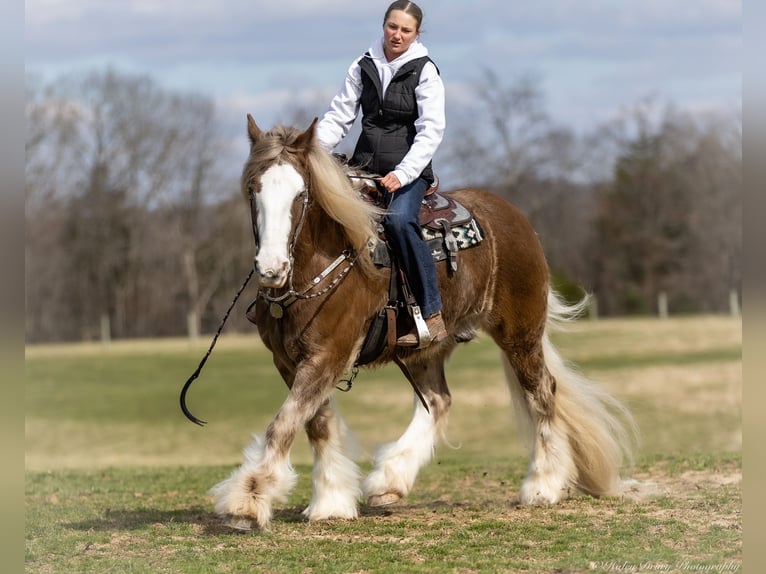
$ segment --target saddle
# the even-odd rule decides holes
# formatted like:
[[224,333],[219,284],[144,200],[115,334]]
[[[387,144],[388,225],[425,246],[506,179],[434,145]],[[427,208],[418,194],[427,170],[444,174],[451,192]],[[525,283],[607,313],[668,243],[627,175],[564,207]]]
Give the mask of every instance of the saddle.
[[[385,239],[381,224],[378,238],[372,253],[374,265],[391,268],[388,304],[374,316],[354,367],[371,363],[386,352],[390,352],[396,361],[395,347],[396,333],[408,331],[413,322],[419,331],[427,328],[408,286],[406,278],[400,269]],[[448,274],[453,275],[457,270],[458,251],[479,244],[484,238],[483,230],[470,211],[455,199],[438,191],[438,179],[425,196],[419,214],[423,238],[427,243],[435,261],[448,260]],[[364,198],[383,208],[383,192],[375,185],[367,184],[363,191]],[[462,342],[470,340],[471,336],[457,341]],[[407,376],[406,368],[400,366]]]
[[[457,270],[458,251],[477,245],[484,237],[482,228],[471,212],[454,198],[442,193],[438,189],[438,180],[436,180],[427,193],[422,203],[419,215],[423,238],[427,243],[435,261],[448,260],[448,271],[453,275]],[[373,248],[373,262],[380,267],[391,267],[391,254],[381,228],[378,239]],[[383,194],[375,185],[367,184],[363,190],[363,197],[380,207],[384,207]]]

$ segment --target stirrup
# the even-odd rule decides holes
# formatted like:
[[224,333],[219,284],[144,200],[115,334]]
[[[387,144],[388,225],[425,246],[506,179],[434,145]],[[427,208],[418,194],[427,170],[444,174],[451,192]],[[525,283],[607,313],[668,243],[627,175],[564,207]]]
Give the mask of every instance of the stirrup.
[[431,334],[418,305],[411,305],[412,316],[415,326],[414,330],[398,338],[396,342],[396,346],[407,347],[416,347],[420,349],[427,347],[431,342]]

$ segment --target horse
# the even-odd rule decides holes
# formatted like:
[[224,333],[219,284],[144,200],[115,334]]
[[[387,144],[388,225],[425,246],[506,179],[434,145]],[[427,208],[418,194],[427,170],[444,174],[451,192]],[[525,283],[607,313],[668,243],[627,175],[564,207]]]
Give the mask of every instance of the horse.
[[298,432],[305,429],[313,453],[312,496],[303,514],[309,521],[358,518],[363,499],[371,507],[393,504],[410,494],[420,469],[432,459],[436,445],[444,438],[451,398],[445,375],[445,362],[463,339],[459,335],[483,330],[498,345],[511,399],[523,427],[529,430],[529,467],[518,494],[519,505],[553,505],[576,491],[596,496],[614,496],[623,488],[620,472],[630,462],[637,428],[627,408],[614,396],[567,364],[548,338],[551,331],[581,313],[588,301],[567,305],[551,286],[547,262],[535,231],[520,210],[490,191],[469,188],[445,192],[470,210],[481,224],[485,238],[480,244],[460,252],[458,270],[449,273],[444,264],[437,264],[444,318],[450,337],[421,349],[395,347],[371,363],[373,367],[395,359],[405,366],[417,395],[412,420],[400,438],[378,449],[370,474],[362,480],[360,469],[347,452],[348,430],[332,398],[340,378],[352,369],[373,318],[387,303],[390,271],[374,265],[370,255],[381,210],[363,199],[357,174],[320,147],[316,137],[316,117],[307,130],[280,125],[263,132],[249,113],[246,118],[250,149],[241,177],[242,193],[251,206],[256,247],[254,268],[260,289],[251,316],[279,374],[290,391],[266,430],[244,449],[244,462],[211,490],[215,511],[226,525],[241,530],[268,528],[276,502],[285,502],[298,477],[290,464],[290,450]]

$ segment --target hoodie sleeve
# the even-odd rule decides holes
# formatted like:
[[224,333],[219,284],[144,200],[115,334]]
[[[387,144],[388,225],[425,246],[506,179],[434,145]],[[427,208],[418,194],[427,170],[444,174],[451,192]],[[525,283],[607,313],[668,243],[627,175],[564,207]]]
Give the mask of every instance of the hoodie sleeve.
[[416,134],[412,145],[409,151],[394,171],[403,186],[409,184],[418,177],[432,159],[442,140],[446,126],[445,107],[445,92],[443,83],[433,62],[428,62],[422,69],[420,81],[415,91],[419,115],[415,123]]
[[356,118],[360,107],[360,99],[362,88],[361,71],[358,57],[349,68],[342,88],[331,101],[328,111],[324,114],[317,126],[317,137],[320,145],[330,153],[337,146],[348,133]]

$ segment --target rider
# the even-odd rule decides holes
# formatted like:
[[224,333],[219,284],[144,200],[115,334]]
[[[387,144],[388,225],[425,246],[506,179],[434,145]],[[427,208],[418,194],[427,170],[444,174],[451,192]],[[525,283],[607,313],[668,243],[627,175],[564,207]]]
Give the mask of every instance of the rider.
[[[423,11],[413,2],[397,0],[388,7],[384,17],[382,38],[372,44],[368,51],[351,64],[343,86],[318,124],[317,133],[320,144],[330,152],[345,137],[362,107],[362,131],[349,164],[383,175],[378,182],[387,190],[387,213],[383,221],[387,238],[398,259],[428,326],[431,342],[441,342],[448,336],[441,312],[442,305],[434,260],[422,236],[418,218],[419,210],[426,192],[434,180],[430,161],[441,142],[446,124],[444,87],[437,68],[428,56],[428,50],[419,40]],[[420,342],[414,331],[399,338],[396,345],[413,347]]]

